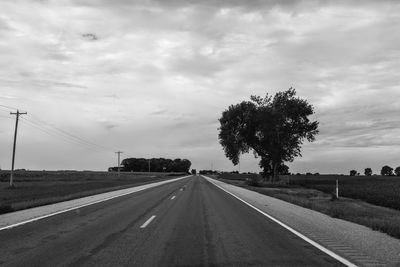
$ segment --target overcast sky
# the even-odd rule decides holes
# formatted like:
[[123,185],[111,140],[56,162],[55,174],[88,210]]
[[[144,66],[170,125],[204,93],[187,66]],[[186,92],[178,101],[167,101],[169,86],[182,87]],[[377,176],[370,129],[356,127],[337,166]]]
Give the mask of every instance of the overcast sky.
[[[320,132],[316,141],[303,146],[303,156],[289,165],[292,172],[346,173],[353,168],[363,173],[364,168],[371,167],[376,174],[383,165],[400,166],[400,1],[179,1],[78,0],[30,1],[1,0],[0,6],[0,168],[10,169],[15,116],[9,115],[10,107],[29,112],[21,122],[18,134],[16,168],[39,169],[79,169],[102,170],[116,164],[115,150],[123,150],[123,157],[147,157],[188,158],[196,169],[238,170],[225,156],[218,141],[218,119],[228,106],[247,99],[253,94],[262,96],[293,87],[315,107],[315,118],[320,122]],[[258,160],[252,154],[242,157],[241,171],[258,171]]]

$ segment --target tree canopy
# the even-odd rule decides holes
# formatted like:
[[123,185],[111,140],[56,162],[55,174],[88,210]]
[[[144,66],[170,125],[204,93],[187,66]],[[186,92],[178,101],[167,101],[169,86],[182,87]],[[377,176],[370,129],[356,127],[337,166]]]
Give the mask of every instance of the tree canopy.
[[357,175],[357,171],[355,170],[351,170],[350,172],[350,176],[356,176]]
[[396,167],[394,171],[396,176],[400,176],[400,166],[398,167]]
[[393,168],[387,165],[386,165],[382,167],[381,171],[381,175],[384,176],[389,176],[393,175]]
[[365,176],[371,176],[372,174],[372,169],[370,168],[365,168],[364,172]]
[[279,167],[286,162],[292,162],[294,158],[301,155],[301,146],[305,139],[311,142],[315,140],[315,136],[318,132],[318,121],[310,121],[309,116],[315,113],[313,107],[306,100],[296,97],[296,92],[294,88],[290,88],[286,91],[276,93],[274,97],[267,95],[263,98],[258,96],[251,96],[249,101],[243,101],[238,104],[229,106],[227,110],[223,111],[222,116],[219,120],[220,124],[219,133],[219,140],[224,150],[225,154],[235,165],[239,163],[239,155],[253,151],[255,156],[261,157],[260,166],[264,169],[264,173],[273,173],[274,180],[276,179]]

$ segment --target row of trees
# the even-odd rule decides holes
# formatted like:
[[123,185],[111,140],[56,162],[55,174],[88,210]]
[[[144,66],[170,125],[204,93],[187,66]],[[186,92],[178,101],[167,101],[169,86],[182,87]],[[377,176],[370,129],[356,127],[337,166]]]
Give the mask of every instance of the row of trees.
[[[387,165],[386,165],[382,167],[380,174],[383,176],[392,176],[397,175],[395,176],[400,176],[400,166],[394,169],[391,167]],[[367,176],[371,176],[372,174],[372,169],[370,168],[365,168],[364,171],[364,175]],[[350,172],[350,176],[352,176],[361,175],[355,170],[351,170]]]
[[218,174],[219,172],[215,170],[200,170],[199,173],[200,174],[204,175],[211,174]]
[[179,159],[179,158],[172,160],[173,159],[157,158],[146,159],[144,158],[126,158],[121,162],[123,172],[124,171],[146,172],[150,171],[151,172],[189,172],[191,164],[190,160],[184,159]]

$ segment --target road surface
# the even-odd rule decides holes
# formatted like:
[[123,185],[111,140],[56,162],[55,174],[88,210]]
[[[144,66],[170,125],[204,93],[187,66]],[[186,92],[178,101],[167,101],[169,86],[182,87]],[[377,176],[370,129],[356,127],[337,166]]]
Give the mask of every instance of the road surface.
[[7,230],[0,231],[0,266],[342,266],[339,262],[315,248],[277,224],[197,175],[188,178],[118,198],[54,216]]

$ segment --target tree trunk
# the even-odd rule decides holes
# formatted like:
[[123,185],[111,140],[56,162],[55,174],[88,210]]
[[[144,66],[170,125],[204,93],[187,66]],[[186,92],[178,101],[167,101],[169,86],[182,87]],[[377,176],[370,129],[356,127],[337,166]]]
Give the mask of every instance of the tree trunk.
[[273,182],[277,181],[278,173],[278,163],[273,163],[273,176],[272,180]]

